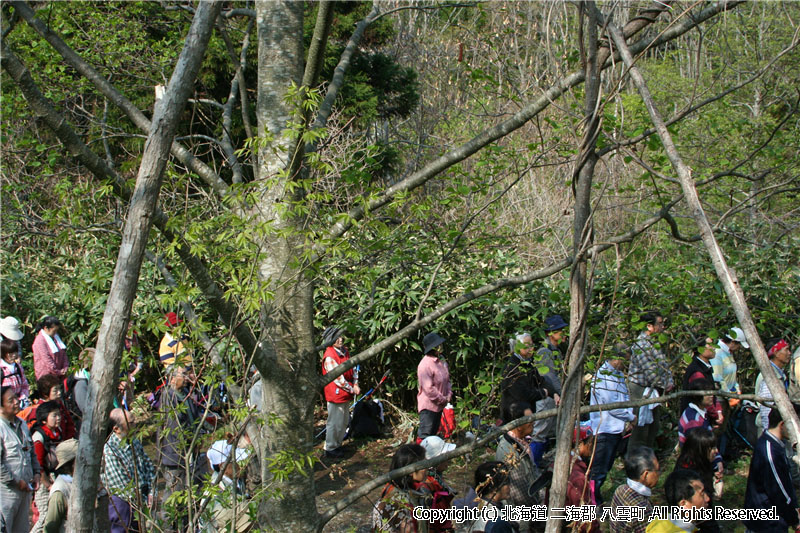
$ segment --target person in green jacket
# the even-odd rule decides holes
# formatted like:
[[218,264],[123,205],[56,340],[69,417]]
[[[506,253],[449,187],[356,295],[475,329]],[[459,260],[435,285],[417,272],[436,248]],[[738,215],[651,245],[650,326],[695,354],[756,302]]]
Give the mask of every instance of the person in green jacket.
[[58,463],[55,472],[57,477],[50,490],[47,511],[43,527],[45,533],[64,533],[66,529],[68,508],[73,478],[74,464],[78,449],[78,441],[73,438],[60,442],[55,451]]

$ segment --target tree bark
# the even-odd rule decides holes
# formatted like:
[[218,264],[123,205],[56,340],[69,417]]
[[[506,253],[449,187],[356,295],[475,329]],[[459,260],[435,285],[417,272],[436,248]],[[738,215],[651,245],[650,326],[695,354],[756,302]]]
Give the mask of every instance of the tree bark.
[[146,143],[131,203],[122,234],[122,240],[106,308],[100,328],[96,354],[93,362],[87,404],[80,435],[81,446],[76,460],[75,479],[72,492],[69,519],[69,530],[81,533],[92,531],[94,506],[98,491],[98,483],[103,450],[115,386],[118,378],[123,342],[138,281],[139,274],[172,139],[180,115],[193,87],[193,83],[202,61],[221,3],[200,3],[164,98],[156,106],[151,130]]
[[287,172],[293,141],[283,135],[289,120],[296,116],[284,98],[291,84],[300,85],[303,72],[303,4],[289,0],[256,2],[256,20],[259,44],[257,117],[259,131],[269,133],[274,140],[270,146],[260,146],[258,152],[258,177],[265,184],[254,213],[261,223],[269,223],[272,227],[264,242],[264,256],[259,265],[259,276],[272,294],[271,299],[263,304],[261,321],[263,353],[257,355],[255,363],[264,378],[263,395],[263,412],[279,422],[262,426],[262,439],[268,446],[262,466],[262,480],[270,480],[277,496],[259,503],[258,526],[279,531],[315,531],[317,522],[314,481],[307,462],[305,472],[293,469],[284,477],[271,477],[266,465],[280,452],[301,458],[313,453],[313,410],[318,393],[317,380],[319,369],[313,343],[312,302],[312,284],[304,275],[301,262],[303,237],[298,222],[291,213],[291,205],[297,194],[290,189],[292,177]]
[[[550,508],[564,507],[568,480],[570,472],[573,434],[582,398],[584,357],[586,334],[586,314],[589,303],[587,296],[587,272],[588,252],[593,242],[591,194],[594,171],[598,158],[595,148],[600,125],[598,114],[600,90],[600,72],[598,66],[598,36],[594,2],[586,2],[580,5],[581,19],[586,19],[586,51],[584,55],[585,89],[585,105],[584,132],[576,170],[573,174],[573,188],[575,196],[573,230],[573,261],[570,277],[570,335],[569,348],[565,360],[568,370],[562,393],[556,432],[556,451],[549,503]],[[546,533],[554,533],[561,530],[564,520],[551,519],[547,522]]]
[[[607,31],[620,52],[626,67],[643,100],[667,155],[678,176],[686,200],[716,272],[740,324],[746,335],[757,364],[791,435],[792,443],[796,445],[800,436],[800,422],[783,384],[773,371],[735,272],[727,263],[724,254],[715,237],[711,226],[700,201],[690,169],[683,161],[661,116],[654,103],[645,80],[635,64],[634,59],[619,29],[609,22]],[[795,456],[794,460],[800,465],[800,457]]]

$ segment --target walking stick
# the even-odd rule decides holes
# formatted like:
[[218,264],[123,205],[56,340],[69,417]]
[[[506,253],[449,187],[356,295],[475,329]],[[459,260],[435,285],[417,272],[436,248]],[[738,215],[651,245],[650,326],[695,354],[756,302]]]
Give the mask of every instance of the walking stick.
[[[357,404],[369,397],[379,388],[388,377],[390,373],[390,370],[387,370],[384,374],[380,380],[377,385],[376,385],[370,389],[363,395],[358,399],[354,401],[352,405],[350,406],[349,411],[352,412]],[[319,438],[326,433],[326,427],[322,427],[324,428],[315,436],[315,440]]]

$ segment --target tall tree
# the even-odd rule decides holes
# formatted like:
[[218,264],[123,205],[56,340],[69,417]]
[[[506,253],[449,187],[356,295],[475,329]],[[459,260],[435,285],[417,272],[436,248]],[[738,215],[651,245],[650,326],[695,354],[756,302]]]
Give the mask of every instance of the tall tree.
[[[487,112],[474,119],[477,131],[454,120],[412,142],[404,168],[388,177],[367,165],[337,173],[338,158],[326,159],[331,142],[347,137],[357,148],[352,156],[370,160],[375,152],[358,141],[359,131],[330,130],[333,103],[367,28],[385,13],[379,3],[357,26],[325,91],[318,92],[319,50],[324,50],[331,18],[326,3],[320,9],[308,58],[303,48],[303,5],[287,2],[256,2],[253,10],[236,5],[218,18],[220,31],[243,32],[236,69],[213,71],[213,78],[230,78],[230,90],[222,91],[225,103],[215,102],[209,94],[197,95],[195,109],[219,109],[219,120],[198,110],[208,121],[171,144],[173,195],[162,194],[163,211],[155,210],[153,218],[168,251],[183,262],[207,305],[207,315],[235,336],[245,361],[252,359],[265,383],[261,439],[262,471],[269,496],[259,506],[260,527],[304,531],[319,530],[341,505],[319,517],[314,500],[314,480],[309,473],[314,405],[321,384],[313,327],[315,280],[341,276],[345,292],[356,282],[383,282],[410,265],[425,279],[409,319],[366,338],[380,340],[352,358],[349,366],[364,362],[464,305],[497,291],[527,284],[570,268],[572,346],[568,361],[570,376],[559,423],[559,435],[568,435],[579,407],[580,375],[586,349],[587,263],[602,251],[631,240],[670,214],[679,199],[668,198],[645,218],[593,244],[592,182],[602,151],[595,148],[603,135],[600,71],[611,69],[618,60],[615,50],[596,37],[595,22],[585,25],[585,62],[581,70],[566,74],[579,47],[566,41],[564,63],[552,56],[554,77],[543,77],[543,90],[501,93],[513,103],[495,107],[497,89],[518,74],[503,69],[501,84],[491,79],[475,108],[499,115],[487,128]],[[460,279],[449,292],[435,293],[449,265],[463,266],[463,242],[488,243],[477,226],[490,223],[489,209],[524,177],[506,184],[487,166],[510,154],[567,149],[577,150],[577,163],[567,156],[557,163],[571,166],[575,208],[568,251],[539,266],[503,271],[492,261],[483,268],[481,282]],[[738,4],[724,1],[688,9],[691,17],[678,13],[662,33],[642,31],[668,17],[669,4],[656,2],[639,6],[621,30],[635,54],[661,47]],[[14,4],[25,21],[141,132],[151,128],[145,114],[90,63],[37,18],[23,2]],[[38,112],[72,154],[100,180],[112,180],[116,193],[127,200],[131,192],[114,169],[101,165],[64,119],[25,90]],[[573,116],[551,105],[585,83],[577,93],[581,100],[582,138],[578,147],[534,142],[526,129],[537,123],[541,137],[571,129]],[[237,140],[233,105],[242,105],[241,130],[248,130],[247,83],[256,86],[256,136]],[[192,141],[210,138],[225,156],[225,164],[215,166],[213,158],[192,150]],[[240,16],[254,21],[257,49],[256,70],[248,67],[249,24],[226,25]],[[397,12],[440,12],[458,18],[458,7],[398,5]],[[351,270],[373,261],[376,273],[356,279]],[[642,144],[652,133],[641,132],[619,143]],[[563,36],[570,36],[570,8],[563,8]],[[479,81],[492,77],[474,67],[467,77]],[[406,231],[406,220],[416,229],[434,226],[429,233]],[[225,57],[236,57],[235,48],[225,45]],[[561,460],[556,486],[567,471]],[[424,146],[442,134],[448,141]],[[180,202],[190,205],[184,217]],[[368,317],[372,306],[358,311]],[[13,76],[11,62],[2,65]],[[333,380],[344,368],[325,377]],[[463,275],[477,278],[477,272],[468,271]],[[388,132],[388,120],[379,125]]]

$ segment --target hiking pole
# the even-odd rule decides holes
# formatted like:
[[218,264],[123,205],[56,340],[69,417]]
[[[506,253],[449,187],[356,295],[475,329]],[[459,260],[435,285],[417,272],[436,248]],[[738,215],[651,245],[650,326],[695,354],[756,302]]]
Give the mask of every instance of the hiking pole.
[[[382,377],[378,384],[370,389],[350,406],[349,411],[352,412],[356,405],[373,394],[383,383],[387,378],[390,373],[390,370],[387,370]],[[326,433],[327,427],[323,427],[323,428],[314,438],[315,440],[320,438],[324,434]]]
[[390,370],[387,370],[382,377],[378,384],[369,390],[357,400],[350,406],[350,411],[352,411],[358,403],[371,396],[383,383],[387,378],[390,373]]

